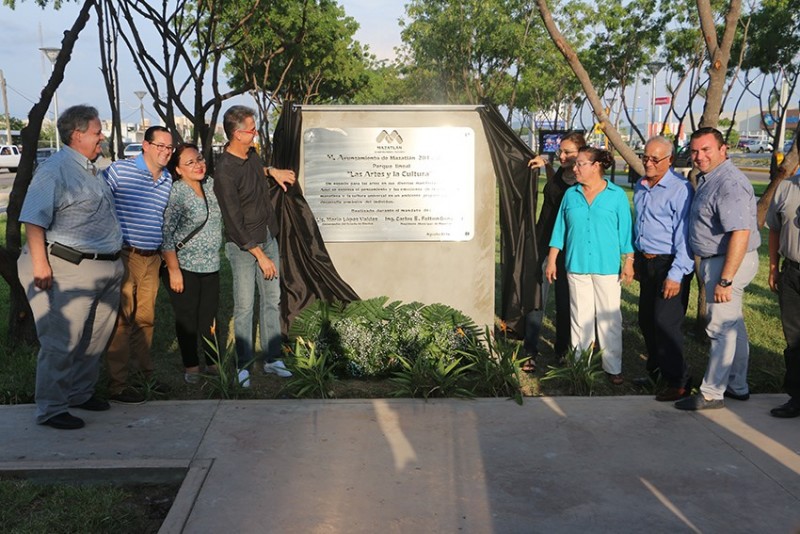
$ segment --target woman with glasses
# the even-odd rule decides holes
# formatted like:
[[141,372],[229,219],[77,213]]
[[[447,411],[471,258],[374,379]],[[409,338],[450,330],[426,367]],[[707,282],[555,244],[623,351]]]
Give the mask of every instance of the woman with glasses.
[[[544,276],[544,271],[551,236],[560,204],[566,190],[577,182],[573,167],[580,148],[587,144],[581,132],[567,132],[561,139],[556,156],[559,160],[560,166],[555,172],[549,161],[540,155],[530,160],[528,164],[530,168],[545,168],[547,180],[542,192],[543,204],[535,226],[538,251],[537,257],[541,260],[536,273],[536,279],[541,281],[541,307],[528,313],[526,320],[524,347],[528,360],[524,363],[522,370],[530,373],[535,371],[535,361],[538,356],[538,343],[550,284]],[[556,259],[557,275],[555,286],[555,321],[556,337],[554,346],[555,352],[560,357],[570,349],[569,291],[564,264],[564,254],[559,254]]]
[[196,145],[184,144],[176,149],[168,165],[170,171],[175,180],[164,215],[162,255],[165,263],[162,273],[162,280],[167,289],[175,313],[177,337],[185,369],[184,380],[190,384],[198,383],[200,379],[198,344],[202,344],[208,373],[216,373],[216,366],[212,357],[216,357],[207,341],[213,341],[213,327],[219,300],[219,286],[220,250],[222,243],[222,222],[220,209],[213,188],[213,179],[206,175],[206,165]]
[[632,218],[630,204],[624,190],[604,178],[604,171],[614,164],[613,156],[607,151],[586,146],[579,149],[573,168],[578,183],[566,192],[558,211],[551,238],[545,275],[552,284],[559,278],[556,263],[557,256],[564,250],[570,297],[571,342],[576,358],[583,352],[591,349],[595,334],[602,353],[603,368],[614,385],[622,385],[622,338],[621,291],[620,281],[630,283],[633,278]]

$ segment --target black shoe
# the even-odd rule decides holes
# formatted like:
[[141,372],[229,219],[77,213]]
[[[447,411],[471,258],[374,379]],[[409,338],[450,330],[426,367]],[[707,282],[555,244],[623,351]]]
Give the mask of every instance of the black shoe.
[[129,386],[118,393],[110,396],[109,401],[122,404],[129,404],[134,405],[143,404],[146,400],[143,394],[134,388]]
[[706,400],[702,394],[698,392],[698,394],[677,401],[674,405],[675,408],[682,410],[694,411],[708,409],[717,409],[724,408],[724,401],[718,399]]
[[54,416],[42,423],[43,425],[47,425],[59,429],[78,429],[84,427],[85,424],[83,420],[74,416],[67,412],[63,412]]
[[99,399],[93,395],[88,400],[81,404],[73,406],[72,407],[90,411],[105,411],[110,409],[110,405],[107,401]]
[[770,414],[775,417],[782,418],[792,418],[800,416],[800,402],[796,401],[793,399],[778,407],[774,408],[770,412]]
[[737,394],[731,391],[727,390],[725,390],[724,395],[724,397],[729,398],[740,401],[747,401],[750,397],[750,396],[749,392],[744,394]]
[[632,384],[639,387],[652,387],[655,382],[648,376],[639,376],[641,377],[636,377],[632,379]]
[[687,397],[690,395],[690,391],[685,388],[680,388],[671,386],[666,388],[661,391],[655,396],[655,400],[659,402],[667,402],[676,401]]

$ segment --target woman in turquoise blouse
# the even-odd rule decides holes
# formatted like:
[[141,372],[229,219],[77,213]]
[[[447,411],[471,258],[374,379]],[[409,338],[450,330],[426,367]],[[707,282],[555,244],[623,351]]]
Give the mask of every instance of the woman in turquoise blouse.
[[198,344],[202,344],[208,372],[217,372],[211,356],[215,356],[206,340],[213,341],[213,327],[219,302],[219,286],[220,250],[222,243],[222,222],[220,209],[213,190],[213,179],[206,175],[206,165],[196,145],[185,144],[177,148],[168,165],[170,172],[175,179],[164,215],[162,254],[166,267],[162,269],[162,280],[167,289],[175,312],[177,337],[185,369],[184,380],[191,384],[199,382],[200,374]]
[[557,277],[556,258],[560,250],[565,250],[565,263],[570,294],[571,340],[574,349],[581,352],[590,348],[597,332],[597,341],[602,350],[603,367],[614,385],[622,385],[622,338],[621,291],[620,281],[630,283],[633,278],[632,220],[630,202],[622,189],[604,178],[604,171],[614,164],[613,156],[607,151],[588,146],[580,148],[574,167],[577,184],[566,191],[560,206],[551,238],[546,273],[551,284]]

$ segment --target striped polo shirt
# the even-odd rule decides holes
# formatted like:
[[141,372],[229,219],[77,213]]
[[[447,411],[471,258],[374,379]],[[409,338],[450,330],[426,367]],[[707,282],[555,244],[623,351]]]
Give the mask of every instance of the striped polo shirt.
[[164,168],[160,177],[156,181],[145,164],[143,153],[135,158],[116,161],[104,171],[104,176],[113,193],[116,211],[122,231],[124,244],[144,250],[158,250],[162,242],[162,230],[165,208],[168,202],[172,183],[171,174]]

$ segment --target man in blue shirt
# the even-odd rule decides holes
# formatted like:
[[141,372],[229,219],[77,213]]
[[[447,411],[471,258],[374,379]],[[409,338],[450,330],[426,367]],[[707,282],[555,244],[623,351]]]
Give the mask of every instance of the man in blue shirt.
[[636,249],[634,267],[640,286],[638,322],[644,338],[648,355],[647,370],[651,380],[662,379],[666,387],[657,393],[656,401],[675,401],[688,395],[690,388],[688,373],[683,354],[683,335],[681,328],[688,304],[691,276],[695,264],[688,243],[687,219],[693,196],[691,183],[670,169],[674,157],[672,141],[659,136],[648,140],[642,158],[646,174],[634,185],[634,244]]
[[699,275],[706,291],[707,319],[706,331],[711,343],[708,365],[699,394],[676,401],[675,407],[684,410],[716,409],[724,407],[724,397],[742,400],[749,399],[747,376],[749,357],[749,342],[743,315],[743,292],[757,273],[760,236],[757,226],[756,200],[752,186],[746,176],[734,166],[727,156],[727,148],[721,133],[714,128],[704,127],[691,134],[690,149],[694,166],[699,170],[698,185],[690,212],[689,244],[695,255],[700,257]]
[[110,191],[93,163],[101,152],[100,144],[104,139],[97,110],[92,107],[80,105],[68,108],[58,119],[57,128],[66,145],[38,167],[25,197],[19,220],[25,224],[27,242],[18,261],[19,278],[33,311],[40,348],[37,359],[35,403],[37,423],[61,429],[76,429],[84,426],[83,420],[70,414],[68,408],[96,411],[109,410],[109,403],[94,396],[100,368],[100,359],[111,335],[117,315],[123,269],[119,256],[122,238]]
[[171,175],[165,168],[174,150],[171,133],[163,126],[152,126],[145,133],[142,152],[135,158],[116,161],[106,170],[104,176],[111,189],[123,236],[122,258],[125,268],[119,316],[116,329],[107,352],[110,398],[114,402],[136,405],[145,401],[143,394],[128,381],[132,363],[136,364],[144,379],[149,381],[151,390],[161,393],[166,393],[166,387],[152,378],[154,367],[150,353],[154,326],[155,304],[159,283],[160,253],[164,212],[168,201],[172,183]]
[[[786,343],[784,354],[785,366],[784,389],[790,398],[787,402],[770,410],[771,415],[781,418],[792,418],[800,416],[800,225],[797,218],[800,213],[800,174],[782,181],[778,186],[769,207],[766,220],[769,227],[769,285],[772,291],[778,293],[781,315],[781,321]],[[780,257],[784,258],[779,271]]]

